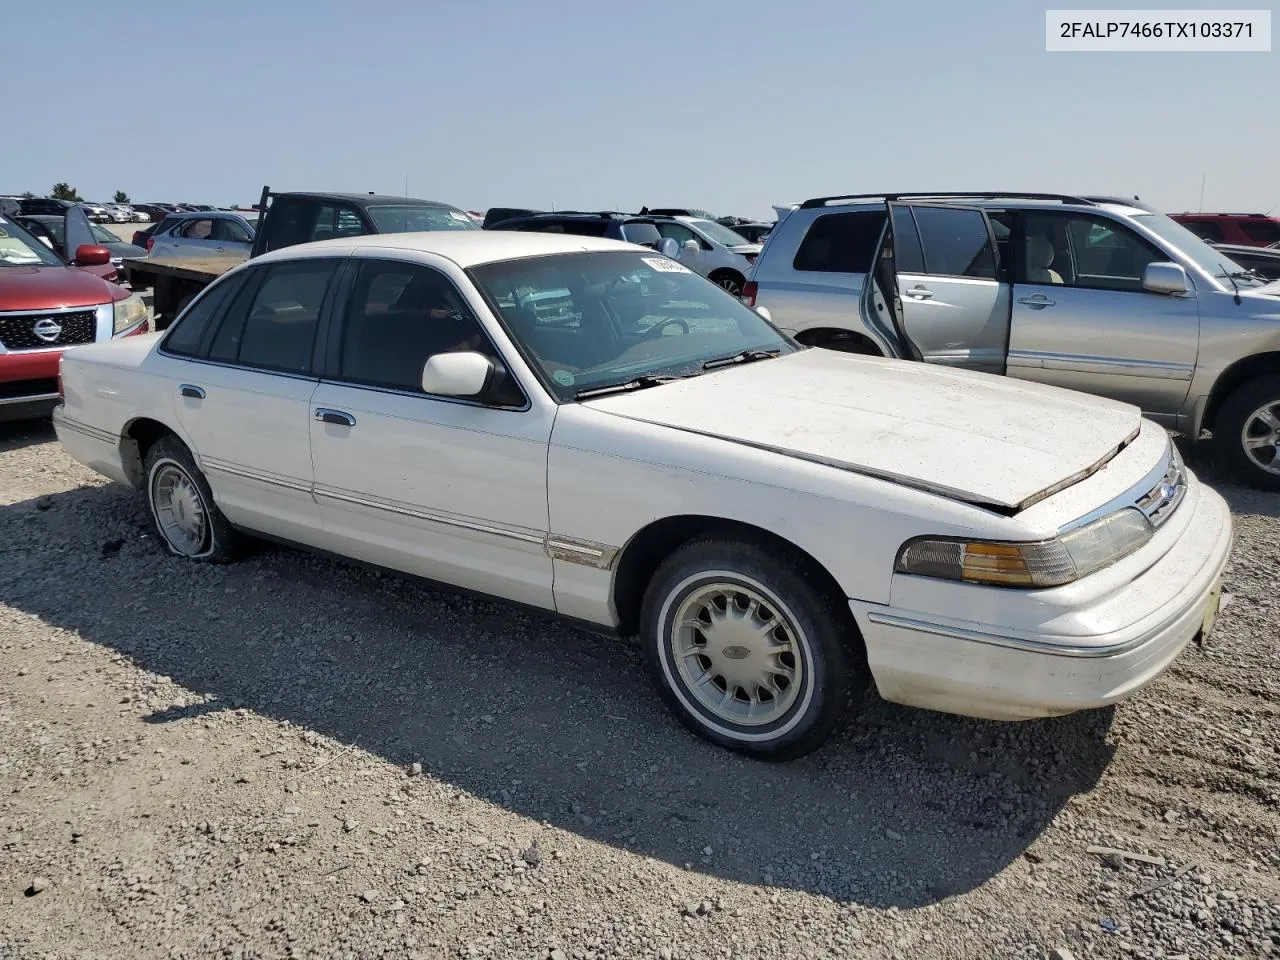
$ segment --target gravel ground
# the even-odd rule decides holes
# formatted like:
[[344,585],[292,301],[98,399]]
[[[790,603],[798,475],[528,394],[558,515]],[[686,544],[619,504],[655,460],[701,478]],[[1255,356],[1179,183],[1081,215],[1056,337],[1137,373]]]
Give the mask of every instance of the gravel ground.
[[1226,584],[1231,599],[1205,649],[1190,648],[1150,690],[1113,710],[1016,725],[986,723],[878,704],[817,755],[787,766],[752,763],[695,740],[664,713],[631,645],[380,573],[269,546],[234,567],[201,567],[164,556],[149,533],[141,497],[85,470],[61,454],[46,424],[0,426],[0,959],[20,958],[633,958],[824,957],[962,958],[1256,957],[1280,954],[1280,598],[1280,499],[1217,483],[1235,510],[1238,540]]

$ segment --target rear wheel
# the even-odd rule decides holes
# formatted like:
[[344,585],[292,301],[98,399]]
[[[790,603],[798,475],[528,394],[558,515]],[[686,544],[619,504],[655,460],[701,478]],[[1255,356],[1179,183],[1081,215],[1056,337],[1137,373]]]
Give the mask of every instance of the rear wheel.
[[854,692],[866,691],[866,669],[854,624],[838,598],[801,564],[787,562],[760,545],[724,539],[701,539],[679,548],[658,568],[645,594],[641,617],[641,634],[649,669],[668,706],[690,730],[721,746],[762,759],[789,760],[816,750],[835,729]]
[[1213,429],[1215,453],[1218,461],[1229,468],[1241,481],[1255,488],[1274,491],[1280,490],[1280,376],[1270,375],[1246,382],[1227,398],[1215,420]]
[[225,563],[235,559],[240,545],[239,536],[216,505],[208,484],[185,445],[174,436],[166,436],[152,445],[145,456],[146,493],[151,515],[157,533],[170,553],[198,562]]

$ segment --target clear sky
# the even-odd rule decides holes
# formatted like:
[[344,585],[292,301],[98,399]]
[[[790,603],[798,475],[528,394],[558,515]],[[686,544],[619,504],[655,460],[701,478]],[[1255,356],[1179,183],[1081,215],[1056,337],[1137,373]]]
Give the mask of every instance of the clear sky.
[[252,204],[261,188],[374,191],[411,194],[481,210],[491,205],[595,209],[677,205],[748,216],[771,215],[771,205],[827,193],[924,189],[1015,189],[1136,194],[1169,210],[1196,209],[1205,174],[1205,209],[1264,211],[1280,202],[1280,54],[1045,53],[1045,5],[1027,2],[738,0],[732,3],[601,0],[151,0],[68,0],[42,4],[8,0],[1,19],[7,79],[0,142],[0,192],[47,192],[56,181],[69,181],[86,199],[105,200],[118,188],[137,200]]

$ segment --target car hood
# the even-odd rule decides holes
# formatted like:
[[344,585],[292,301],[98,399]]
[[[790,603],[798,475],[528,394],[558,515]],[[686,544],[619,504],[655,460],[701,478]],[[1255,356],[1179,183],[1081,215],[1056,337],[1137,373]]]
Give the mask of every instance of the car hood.
[[38,310],[103,304],[127,296],[127,292],[82,269],[64,266],[33,266],[29,267],[0,267],[0,311]]
[[1052,387],[918,363],[869,358],[818,349],[808,349],[776,359],[751,363],[656,387],[589,401],[584,405],[608,413],[738,443],[889,480],[1008,513],[1020,510],[1094,473],[1138,434],[1142,417],[1137,407]]

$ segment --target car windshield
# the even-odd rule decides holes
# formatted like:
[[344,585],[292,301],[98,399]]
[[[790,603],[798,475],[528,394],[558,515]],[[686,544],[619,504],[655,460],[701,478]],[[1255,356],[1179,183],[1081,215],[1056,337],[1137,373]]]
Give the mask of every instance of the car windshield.
[[473,219],[461,211],[443,207],[407,204],[371,206],[366,209],[381,233],[391,233],[454,230],[475,230],[480,229]]
[[788,353],[796,349],[774,327],[732,295],[665,256],[628,251],[560,254],[497,262],[472,268],[469,272],[548,389],[561,401],[569,401],[584,391],[645,378],[702,374],[704,363],[751,351]]
[[694,220],[688,223],[711,239],[723,245],[732,247],[749,243],[747,239],[730,228],[711,220]]
[[1237,282],[1252,283],[1245,269],[1220,250],[1214,248],[1183,225],[1162,214],[1153,213],[1136,215],[1132,218],[1141,225],[1181,252],[1203,270],[1211,275],[1225,280],[1231,275]]
[[62,260],[44,244],[37,240],[18,225],[7,219],[0,217],[0,267],[58,266],[62,265]]

